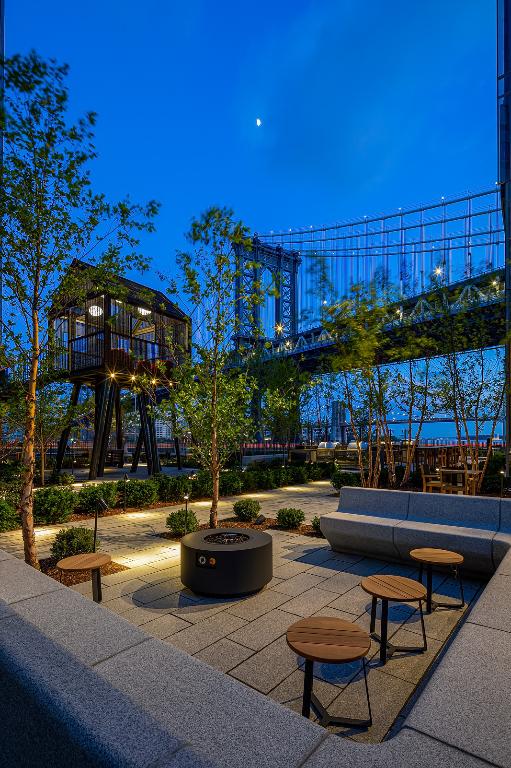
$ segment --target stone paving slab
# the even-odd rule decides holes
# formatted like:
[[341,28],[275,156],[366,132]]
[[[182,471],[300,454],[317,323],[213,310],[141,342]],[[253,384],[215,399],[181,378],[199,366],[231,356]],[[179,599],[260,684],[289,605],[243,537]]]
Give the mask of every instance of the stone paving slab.
[[252,654],[251,650],[235,642],[231,639],[224,637],[206,648],[196,653],[195,656],[210,665],[224,672],[228,672],[247,658]]

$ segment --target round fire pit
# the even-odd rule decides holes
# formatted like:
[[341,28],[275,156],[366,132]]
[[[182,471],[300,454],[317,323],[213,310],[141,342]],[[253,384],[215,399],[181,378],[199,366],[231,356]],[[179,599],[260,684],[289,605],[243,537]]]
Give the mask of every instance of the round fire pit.
[[181,540],[181,582],[196,593],[220,596],[236,596],[258,591],[272,579],[272,537],[267,533],[242,528],[228,529],[221,529],[199,531],[185,535]]

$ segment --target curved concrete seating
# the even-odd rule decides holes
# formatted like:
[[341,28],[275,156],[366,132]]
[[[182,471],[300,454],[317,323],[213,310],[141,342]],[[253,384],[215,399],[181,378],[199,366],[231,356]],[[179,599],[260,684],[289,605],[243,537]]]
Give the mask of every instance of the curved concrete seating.
[[321,517],[321,529],[333,549],[340,551],[356,551],[382,557],[408,560],[411,548],[428,546],[455,550],[464,555],[466,570],[486,574],[493,573],[511,542],[511,500],[488,497],[480,497],[343,487],[340,494],[338,511]]
[[258,768],[262,765],[287,768],[481,768],[511,766],[511,717],[508,698],[511,687],[511,553],[505,531],[500,542],[504,556],[495,574],[419,696],[396,736],[381,744],[361,744],[332,734],[288,709],[170,645],[150,637],[118,616],[0,551],[0,690],[6,727],[0,729],[0,765],[51,767],[61,766],[119,768]]

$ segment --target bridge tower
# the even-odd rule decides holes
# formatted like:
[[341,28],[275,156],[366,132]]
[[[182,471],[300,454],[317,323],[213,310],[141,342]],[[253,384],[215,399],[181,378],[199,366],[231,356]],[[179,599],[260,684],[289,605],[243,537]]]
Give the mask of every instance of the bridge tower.
[[287,250],[279,245],[274,246],[260,241],[258,237],[254,236],[251,250],[235,245],[238,275],[235,287],[236,315],[238,330],[235,340],[236,347],[252,344],[261,333],[261,306],[250,307],[243,297],[253,293],[253,284],[260,285],[262,276],[265,270],[271,273],[277,293],[275,300],[275,335],[290,336],[298,331],[298,271],[301,261],[298,252]]

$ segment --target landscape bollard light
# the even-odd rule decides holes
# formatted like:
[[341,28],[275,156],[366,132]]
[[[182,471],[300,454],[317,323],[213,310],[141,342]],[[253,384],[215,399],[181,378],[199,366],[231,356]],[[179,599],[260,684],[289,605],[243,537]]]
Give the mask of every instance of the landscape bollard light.
[[504,482],[505,472],[506,471],[502,470],[500,472],[501,477],[500,490],[500,498],[504,497],[503,496],[504,486]]
[[101,512],[107,511],[109,507],[105,501],[101,496],[97,502],[95,508],[94,534],[93,541],[93,552],[96,553],[97,532],[98,518],[98,514],[101,510]]

